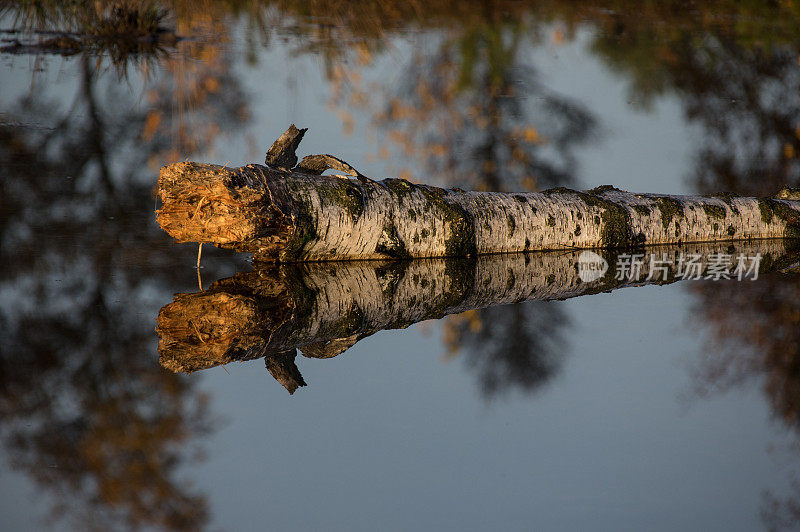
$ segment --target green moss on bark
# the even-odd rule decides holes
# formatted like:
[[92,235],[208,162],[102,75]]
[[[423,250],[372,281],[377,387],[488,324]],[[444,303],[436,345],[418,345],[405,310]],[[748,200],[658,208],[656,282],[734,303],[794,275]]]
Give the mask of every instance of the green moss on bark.
[[363,213],[364,209],[364,196],[360,187],[354,181],[347,179],[338,179],[334,181],[327,182],[318,187],[319,194],[324,204],[333,204],[346,211],[351,215],[354,221],[358,219]]
[[725,202],[734,214],[739,214],[740,212],[736,206],[733,200],[737,197],[735,194],[728,192],[720,193],[711,195],[711,197],[719,199]]
[[516,227],[516,223],[514,218],[511,214],[507,215],[507,223],[509,237],[513,235]]
[[[575,192],[588,206],[602,209],[600,214],[601,238],[602,247],[625,247],[644,243],[643,235],[633,235],[631,227],[632,223],[630,211],[625,207],[594,193]],[[617,189],[607,186],[595,188],[592,192],[598,191],[603,192]]]
[[673,219],[677,216],[684,216],[684,206],[682,202],[675,198],[667,196],[662,196],[657,198],[658,207],[661,213],[662,225],[666,234]]
[[382,233],[375,250],[377,253],[381,253],[391,258],[398,259],[409,259],[413,257],[408,251],[405,244],[398,234],[393,224],[388,222],[384,225]]
[[317,237],[316,226],[313,216],[311,207],[305,198],[297,198],[295,202],[296,208],[294,224],[294,232],[288,242],[282,257],[283,261],[293,261],[302,258],[306,244]]
[[706,215],[709,219],[713,218],[720,219],[724,219],[726,216],[726,208],[717,205],[707,204],[703,204],[702,207]]
[[768,201],[764,199],[759,199],[758,202],[759,207],[762,221],[766,224],[771,224],[774,218],[774,214],[770,205]]
[[787,204],[782,201],[770,199],[764,200],[776,217],[785,222],[786,226],[784,232],[784,238],[800,238],[800,212],[799,212]]
[[[445,256],[462,257],[477,255],[477,248],[475,240],[474,218],[460,205],[448,199],[449,191],[438,187],[414,184],[402,179],[386,179],[382,183],[401,201],[414,193],[421,194],[427,205],[431,207],[430,214],[441,219],[447,227],[448,235],[445,244]],[[422,232],[420,237],[425,239],[426,233]]]

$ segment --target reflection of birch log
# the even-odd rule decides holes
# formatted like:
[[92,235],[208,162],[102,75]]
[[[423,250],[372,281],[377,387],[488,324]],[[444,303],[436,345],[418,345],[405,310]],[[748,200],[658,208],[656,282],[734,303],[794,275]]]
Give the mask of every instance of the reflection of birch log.
[[[306,357],[325,358],[338,355],[363,338],[381,330],[403,328],[415,323],[467,310],[530,300],[559,300],[635,285],[673,283],[687,264],[680,257],[698,256],[704,276],[723,256],[730,259],[729,271],[734,269],[737,257],[761,256],[760,273],[796,265],[798,254],[792,240],[768,240],[730,244],[693,244],[680,247],[650,247],[638,280],[628,268],[623,277],[615,266],[628,257],[608,249],[600,252],[610,269],[600,278],[586,283],[580,279],[578,251],[489,256],[470,259],[435,259],[414,261],[322,263],[271,266],[218,281],[202,292],[176,295],[174,301],[161,309],[158,320],[160,363],[170,370],[190,372],[240,360],[267,357],[268,370],[291,391],[304,383],[294,364],[295,349],[300,349]],[[662,270],[647,280],[650,253],[656,254]]]
[[[253,165],[237,168],[187,162],[162,167],[158,192],[164,205],[158,212],[158,222],[169,234],[181,241],[211,242],[219,246],[255,253],[256,259],[288,261],[463,256],[492,253],[555,249],[630,247],[645,244],[725,241],[781,237],[800,237],[800,191],[786,189],[774,198],[675,196],[629,193],[605,186],[585,193],[561,188],[540,193],[510,194],[445,190],[391,178],[377,183],[361,175],[346,163],[328,155],[308,156],[290,171],[285,167],[296,160],[294,152],[304,131],[292,127],[269,149],[267,166]],[[358,179],[317,175],[329,168],[347,172]]]

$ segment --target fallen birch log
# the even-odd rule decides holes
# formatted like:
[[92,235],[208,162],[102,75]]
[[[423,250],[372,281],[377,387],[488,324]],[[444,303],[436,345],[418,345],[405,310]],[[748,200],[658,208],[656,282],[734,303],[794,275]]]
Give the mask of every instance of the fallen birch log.
[[[157,190],[163,206],[156,213],[160,226],[179,242],[200,242],[253,253],[255,261],[282,262],[363,259],[397,259],[417,257],[467,257],[484,254],[564,249],[625,248],[646,245],[749,240],[771,238],[800,238],[800,190],[785,189],[772,198],[739,197],[726,194],[711,196],[680,196],[629,193],[606,185],[585,192],[560,188],[537,193],[466,192],[455,188],[448,190],[398,179],[370,180],[342,161],[329,155],[310,155],[296,165],[295,151],[305,131],[292,127],[269,149],[266,165],[253,164],[237,168],[191,162],[174,163],[161,169]],[[327,169],[344,171],[354,177],[320,175]]]
[[[356,261],[333,264],[287,264],[270,266],[218,281],[202,292],[176,295],[173,302],[161,308],[157,321],[160,365],[172,371],[191,372],[237,361],[264,357],[268,370],[291,392],[305,383],[294,363],[297,348],[308,358],[328,358],[340,354],[360,340],[381,330],[404,328],[418,322],[468,310],[531,300],[561,300],[631,286],[671,283],[686,277],[690,256],[698,267],[690,278],[705,277],[718,268],[721,258],[728,257],[732,277],[738,257],[759,258],[759,274],[797,266],[800,259],[800,242],[791,240],[763,240],[730,244],[692,244],[679,247],[660,246],[638,251],[648,253],[641,271],[635,273],[631,267],[621,273],[616,265],[631,255],[603,249],[598,253],[577,251],[488,256],[471,259],[437,259],[406,261]],[[607,268],[588,280],[579,270],[587,256],[605,262]],[[659,259],[655,276],[648,271],[650,252]]]

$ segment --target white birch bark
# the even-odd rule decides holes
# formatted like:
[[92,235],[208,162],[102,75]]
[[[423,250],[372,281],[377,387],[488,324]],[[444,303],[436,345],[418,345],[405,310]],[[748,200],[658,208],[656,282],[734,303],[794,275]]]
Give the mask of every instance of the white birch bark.
[[[465,257],[483,254],[565,249],[620,248],[654,244],[732,241],[772,238],[800,238],[800,191],[787,189],[772,198],[720,196],[678,196],[630,193],[606,186],[583,192],[560,188],[538,193],[467,192],[456,189],[446,190],[392,178],[377,182],[364,177],[346,163],[330,156],[308,156],[291,171],[282,166],[296,161],[294,150],[305,131],[291,127],[268,152],[269,165],[248,165],[240,168],[185,162],[162,167],[159,179],[159,195],[163,205],[157,212],[158,223],[171,235],[181,242],[204,242],[253,253],[257,261],[310,261],[428,257]],[[357,177],[315,175],[328,167],[348,171]]]
[[605,186],[586,192],[565,189],[511,194],[446,190],[389,178],[381,182],[355,180],[344,177],[310,175],[299,172],[286,173],[260,165],[232,168],[193,163],[177,163],[162,169],[159,185],[163,206],[158,212],[159,224],[177,240],[206,242],[254,253],[259,260],[300,261],[462,256],[542,250],[628,247],[640,245],[800,237],[800,202],[791,191],[782,197],[764,198],[721,196],[676,196],[653,194],[633,194]]

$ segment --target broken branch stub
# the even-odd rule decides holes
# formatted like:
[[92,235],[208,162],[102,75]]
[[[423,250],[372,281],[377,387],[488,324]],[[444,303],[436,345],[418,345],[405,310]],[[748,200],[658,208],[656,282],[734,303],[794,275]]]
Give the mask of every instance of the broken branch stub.
[[268,150],[265,159],[265,164],[286,169],[290,169],[296,165],[298,160],[295,153],[298,146],[307,130],[307,128],[299,129],[292,123],[289,128],[278,138]]
[[[253,164],[237,168],[190,162],[177,163],[161,168],[158,187],[163,207],[157,211],[158,223],[180,242],[209,242],[221,247],[254,253],[255,261],[305,261],[470,256],[482,254],[581,248],[621,248],[647,245],[800,237],[800,193],[785,189],[773,198],[740,197],[726,194],[707,196],[680,196],[629,193],[606,185],[586,192],[560,188],[537,193],[464,192],[411,183],[402,179],[388,179],[378,182],[366,178],[345,162],[328,155],[310,156],[289,171],[287,165],[297,162],[295,151],[304,131],[292,127],[271,147],[267,166]],[[358,176],[356,180],[341,176],[318,175],[329,167]]]

